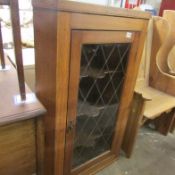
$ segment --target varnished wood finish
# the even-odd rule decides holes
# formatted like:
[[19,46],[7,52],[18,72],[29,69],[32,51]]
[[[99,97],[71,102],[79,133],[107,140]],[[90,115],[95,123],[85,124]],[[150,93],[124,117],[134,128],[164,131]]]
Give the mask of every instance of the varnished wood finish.
[[[142,32],[138,33],[136,33],[130,54],[129,59],[127,71],[123,88],[122,92],[122,96],[119,108],[117,123],[114,139],[112,147],[114,153],[119,154],[119,150],[121,146],[122,142],[123,139],[119,139],[119,138],[123,138],[124,134],[124,132],[123,128],[126,128],[129,111],[131,110],[132,100],[133,97],[135,84],[141,58],[143,48],[144,44],[144,41],[146,33],[146,29],[147,23],[145,23],[145,27],[144,27]],[[135,64],[136,61],[139,64]],[[132,71],[132,75],[131,73]]]
[[4,56],[3,45],[2,34],[1,25],[1,21],[0,24],[0,54],[1,66],[3,70],[5,67],[5,61]]
[[[145,21],[140,19],[134,19],[118,17],[105,16],[93,15],[89,19],[89,15],[85,14],[76,14],[72,13],[71,18],[71,27],[74,29],[82,29],[107,30],[125,30],[127,27],[127,31],[138,31],[142,30],[144,25]],[[97,26],[97,22],[98,20],[98,24]],[[87,22],[84,22],[85,21]]]
[[[127,76],[125,86],[126,86],[123,92],[127,92],[127,95],[123,97],[122,102],[119,120],[118,128],[116,131],[118,139],[116,139],[113,145],[113,154],[108,154],[105,160],[103,156],[91,163],[82,165],[81,169],[72,171],[72,174],[92,174],[103,167],[104,167],[116,158],[116,154],[118,155],[127,120],[127,116],[131,102],[135,81],[144,41],[147,22],[149,15],[146,13],[118,9],[112,12],[111,8],[89,5],[87,6],[83,4],[72,2],[59,3],[59,8],[54,0],[46,1],[33,0],[34,8],[34,24],[35,36],[36,58],[36,69],[37,95],[49,112],[45,116],[44,129],[45,127],[45,150],[44,173],[47,175],[56,175],[70,174],[70,164],[66,163],[64,168],[64,161],[66,162],[70,161],[71,145],[72,134],[66,134],[67,122],[67,118],[68,116],[68,121],[72,119],[72,114],[76,113],[75,104],[75,95],[68,95],[68,90],[70,91],[77,90],[75,85],[77,80],[74,75],[79,69],[79,62],[72,63],[72,54],[76,54],[69,49],[72,47],[71,43],[77,44],[78,40],[73,41],[75,33],[70,31],[78,30],[76,32],[89,32],[86,30],[93,30],[94,34],[94,39],[88,35],[84,35],[84,42],[88,36],[89,42],[95,41],[94,43],[101,40],[103,36],[105,43],[108,39],[117,41],[121,37],[112,35],[117,31],[126,31],[136,33],[136,37],[130,39],[135,43],[130,58],[130,62],[133,66],[129,66],[128,72],[130,71],[133,73]],[[70,73],[72,65],[77,67],[76,72]],[[69,153],[65,158],[65,150],[66,146]],[[98,37],[96,29],[97,30],[103,33]],[[116,18],[116,22],[114,21],[115,16],[120,16]],[[130,40],[126,39],[122,41],[127,42]],[[107,32],[109,32],[109,38],[107,36]],[[140,19],[144,17],[144,21]],[[110,32],[113,37],[110,37]],[[81,53],[76,53],[77,56]],[[127,101],[126,105],[123,104]]]
[[19,7],[18,0],[10,0],[10,9],[11,17],[12,29],[14,44],[15,53],[16,61],[16,66],[18,78],[19,85],[19,89],[21,97],[22,100],[26,100],[26,92],[25,85],[24,70],[23,65],[22,52],[21,35],[20,24],[19,11]]
[[135,141],[136,141],[137,134],[141,124],[142,118],[143,120],[143,115],[145,103],[145,101],[142,96],[143,95],[135,93],[133,99],[130,113],[128,118],[127,125],[125,132],[124,139],[123,138],[122,148],[124,151],[127,157],[130,158],[132,154],[133,149]]
[[114,155],[108,152],[106,153],[105,153],[101,155],[100,156],[95,158],[96,159],[91,160],[88,162],[84,164],[80,167],[76,169],[73,170],[71,174],[74,175],[80,174],[83,175],[95,174],[96,173],[103,169],[114,162],[115,161],[117,160],[117,157]]
[[[4,71],[0,72],[0,96],[3,100],[0,101],[1,110],[0,117],[0,125],[2,125],[10,123],[17,121],[25,120],[31,118],[33,118],[45,113],[46,111],[45,109],[37,99],[36,100],[35,102],[27,104],[15,104],[14,97],[15,95],[19,95],[18,81],[17,80],[16,70],[10,63],[6,58],[6,60],[7,64],[11,66],[11,69],[7,71]],[[30,89],[26,86],[27,93],[32,93]]]
[[36,171],[36,159],[35,138],[35,123],[33,119],[32,119],[24,121],[18,122],[12,124],[1,126],[0,127],[0,174],[3,175],[30,175],[35,173]]
[[56,100],[56,55],[57,45],[56,47],[57,36],[56,32],[57,28],[57,14],[51,11],[34,10],[34,33],[35,45],[36,51],[35,49],[36,65],[36,94],[39,99],[47,109],[47,113],[44,117],[44,147],[45,145],[44,152],[44,174],[49,175],[54,175],[54,158],[55,154],[54,150],[55,130],[55,114],[56,108],[55,110]]
[[[106,43],[127,43],[131,43],[136,46],[131,49],[131,55],[128,60],[134,60],[133,55],[137,52],[138,44],[137,40],[135,40],[135,43],[132,43],[135,37],[135,33],[133,33],[131,38],[126,38],[126,32],[122,32],[96,31],[83,31],[73,30],[72,34],[71,53],[70,71],[69,86],[69,93],[68,106],[67,123],[72,122],[74,126],[76,125],[77,103],[79,79],[80,73],[81,51],[81,47],[83,44]],[[74,132],[69,132],[66,134],[65,159],[65,174],[70,174],[71,165],[71,161],[73,148],[73,144],[75,132],[75,127],[74,128]],[[79,167],[81,168],[76,168],[76,170],[73,170],[74,174],[82,173],[82,171],[86,171],[87,167],[88,167],[88,163],[84,163],[86,164]],[[125,101],[126,108],[128,108],[129,104]],[[103,159],[101,155],[100,162],[101,160],[106,159],[106,155]],[[132,64],[128,64],[129,66],[134,67],[132,62]],[[121,137],[118,137],[117,140],[121,140]],[[93,164],[93,161],[90,161],[90,164]],[[95,163],[98,160],[94,159]],[[126,94],[127,96],[127,92],[123,92]],[[125,109],[123,105],[124,110],[128,110],[126,109]],[[130,102],[129,97],[128,100]],[[113,156],[115,157],[115,153]],[[124,129],[123,127],[121,130]],[[132,50],[135,49],[135,51]]]
[[72,39],[71,46],[71,57],[70,68],[69,85],[68,96],[69,94],[68,104],[67,123],[72,122],[73,122],[74,128],[73,127],[73,132],[66,132],[66,140],[65,151],[64,170],[64,174],[66,175],[70,174],[70,169],[71,171],[72,166],[71,162],[73,154],[73,144],[75,132],[76,118],[77,111],[77,107],[78,99],[77,100],[78,95],[79,81],[80,69],[81,51],[80,52],[82,42],[81,41],[81,33],[77,32],[72,32],[72,36],[71,41]]
[[33,6],[37,8],[49,9],[54,10],[64,11],[68,12],[79,13],[93,14],[111,16],[118,16],[130,18],[134,18],[149,19],[150,17],[150,13],[133,10],[127,9],[118,8],[102,6],[98,5],[90,4],[84,4],[82,3],[65,0],[33,0]]
[[55,174],[63,174],[64,161],[65,157],[65,144],[66,140],[65,139],[67,115],[67,111],[68,103],[67,105],[68,95],[69,78],[70,54],[70,44],[71,40],[70,19],[70,15],[67,13],[58,13],[58,24],[57,22],[58,27],[57,34],[58,38],[57,53],[56,58],[57,62],[57,66],[56,89],[56,100],[57,98],[56,105],[56,119],[55,128],[56,132],[55,141]]
[[[100,44],[107,43],[117,43],[115,42],[124,43],[132,43],[134,39],[135,33],[133,32],[131,32],[131,37],[125,37],[127,36],[127,32],[123,32],[119,31],[118,32],[114,31],[98,31],[100,30],[95,31],[91,31],[83,30],[84,31],[77,30],[73,30],[72,35],[72,36],[74,35],[78,36],[77,38],[79,42],[81,42],[83,44],[97,44],[102,43]],[[75,36],[74,38],[76,38]],[[81,51],[80,49],[79,51]],[[79,54],[78,56],[80,56]],[[82,41],[79,41],[80,40]],[[80,46],[80,43],[79,44]]]

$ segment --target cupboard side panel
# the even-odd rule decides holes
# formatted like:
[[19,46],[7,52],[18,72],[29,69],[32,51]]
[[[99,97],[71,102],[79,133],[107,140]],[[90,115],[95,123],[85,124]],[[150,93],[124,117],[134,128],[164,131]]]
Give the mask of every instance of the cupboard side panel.
[[70,17],[69,13],[59,12],[57,15],[57,45],[57,57],[56,64],[57,68],[56,73],[56,111],[55,132],[55,175],[62,175],[63,173],[64,166],[65,148],[65,139],[66,129],[67,113],[68,93],[69,74],[70,68],[69,69],[70,49],[71,34],[70,25]]
[[57,40],[56,35],[56,20],[57,16],[56,16],[55,12],[44,10],[34,9],[34,31],[35,41],[36,73],[36,92],[37,96],[42,103],[46,107],[47,111],[44,117],[43,121],[44,125],[44,162],[44,174],[49,175],[53,175],[54,165],[54,141],[55,133],[54,135],[55,125],[55,112],[56,82],[56,44]]

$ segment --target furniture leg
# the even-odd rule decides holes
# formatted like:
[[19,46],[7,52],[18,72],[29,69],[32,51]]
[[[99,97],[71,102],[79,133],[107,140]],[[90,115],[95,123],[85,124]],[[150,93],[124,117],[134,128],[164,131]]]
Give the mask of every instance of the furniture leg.
[[133,102],[131,108],[130,116],[128,118],[127,126],[125,132],[124,138],[123,141],[122,148],[125,153],[127,158],[130,158],[133,150],[137,135],[138,131],[138,130],[140,127],[143,116],[144,107],[145,105],[145,101],[142,96],[143,95],[137,94],[135,93],[133,98]]
[[172,128],[175,116],[174,113],[174,108],[171,112],[167,113],[163,113],[160,117],[156,119],[155,124],[156,130],[162,134],[166,136],[171,130],[171,128]]

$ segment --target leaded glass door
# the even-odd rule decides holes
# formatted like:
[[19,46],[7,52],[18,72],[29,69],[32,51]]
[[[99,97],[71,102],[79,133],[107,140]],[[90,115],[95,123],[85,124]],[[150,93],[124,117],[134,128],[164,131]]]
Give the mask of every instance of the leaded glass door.
[[127,90],[122,90],[126,84],[126,78],[129,67],[134,48],[136,51],[136,45],[133,47],[134,39],[136,34],[131,32],[103,31],[72,31],[72,38],[71,46],[70,65],[69,90],[67,125],[65,156],[65,174],[70,174],[70,170],[74,174],[98,162],[110,157],[115,156],[116,152],[115,149],[118,149],[116,145],[118,141],[120,142],[121,138],[120,129],[117,130],[117,126],[121,119],[121,115],[125,112],[128,107],[129,103],[127,100],[125,103],[121,102],[127,95]]

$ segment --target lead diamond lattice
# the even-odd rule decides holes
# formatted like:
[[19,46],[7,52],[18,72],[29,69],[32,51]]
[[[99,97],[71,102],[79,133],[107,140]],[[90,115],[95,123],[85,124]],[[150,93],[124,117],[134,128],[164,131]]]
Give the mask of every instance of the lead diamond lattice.
[[74,140],[73,161],[72,163],[73,167],[76,167],[97,156],[98,156],[106,151],[110,150],[113,138],[115,125],[116,125],[117,113],[118,108],[127,65],[127,62],[130,48],[130,44],[126,43],[119,44],[90,44],[82,46],[81,67],[78,102],[77,109],[76,135]]

